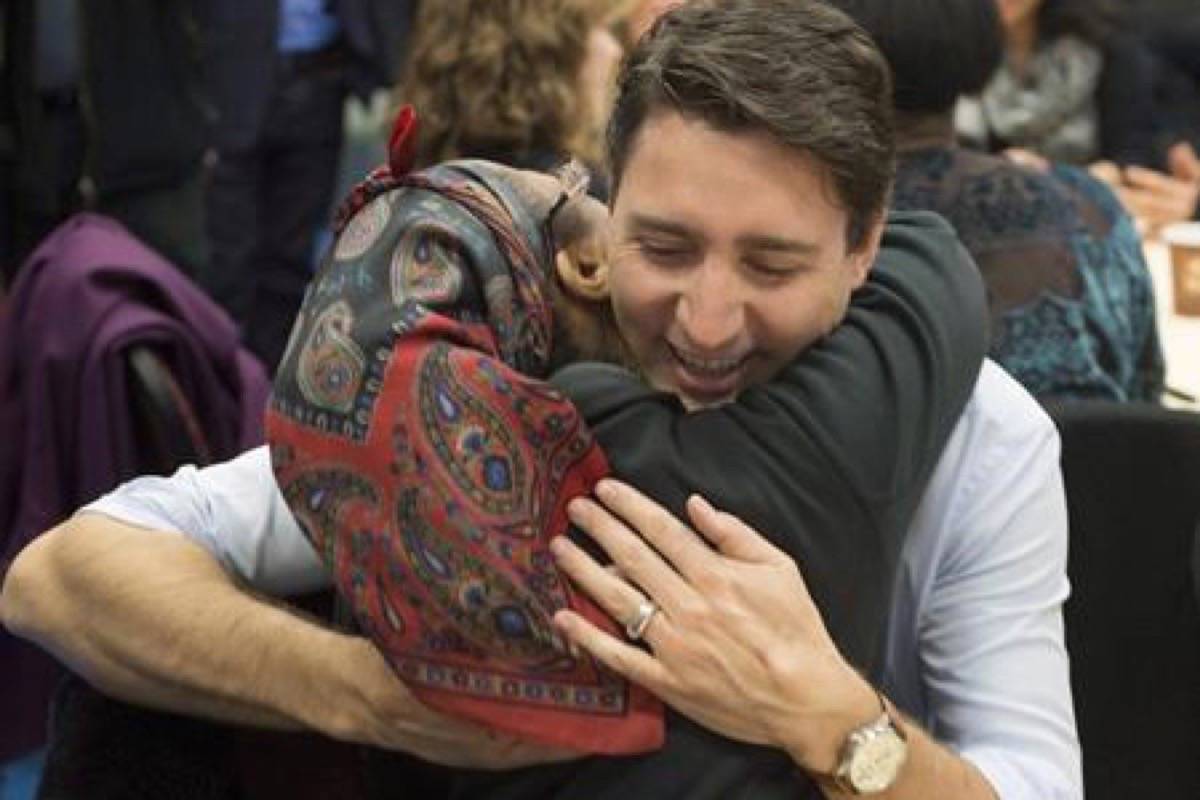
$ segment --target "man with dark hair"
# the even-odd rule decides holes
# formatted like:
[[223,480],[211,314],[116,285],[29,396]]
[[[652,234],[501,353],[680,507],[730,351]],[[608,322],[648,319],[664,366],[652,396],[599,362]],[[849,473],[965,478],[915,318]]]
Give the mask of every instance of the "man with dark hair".
[[[614,190],[606,287],[617,327],[648,388],[626,372],[599,365],[571,366],[554,378],[591,424],[618,474],[648,492],[662,507],[625,485],[601,483],[597,503],[577,499],[570,516],[616,563],[609,571],[562,536],[550,547],[561,569],[646,648],[612,637],[567,611],[555,615],[556,630],[616,672],[652,691],[670,707],[665,747],[639,756],[585,760],[510,772],[463,772],[454,777],[456,796],[521,797],[813,797],[871,793],[894,798],[1079,798],[1079,764],[1061,625],[1065,580],[1065,512],[1054,427],[1031,399],[991,364],[985,366],[961,415],[950,400],[959,367],[945,322],[975,313],[954,304],[932,305],[912,281],[945,298],[945,287],[920,277],[936,264],[966,271],[940,223],[921,218],[884,221],[892,159],[888,69],[863,32],[842,14],[815,0],[718,0],[689,4],[669,14],[637,48],[624,71],[611,134]],[[496,740],[421,707],[395,682],[371,644],[314,627],[238,592],[212,560],[262,590],[285,594],[328,583],[328,572],[292,519],[260,451],[215,468],[132,485],[44,537],[17,561],[4,587],[5,622],[58,652],[105,688],[140,702],[235,720],[300,725],[448,764],[492,768],[563,759],[562,752]],[[947,421],[954,430],[930,475],[925,449]],[[707,506],[696,493],[741,516],[764,535]],[[154,530],[179,530],[206,551]]]

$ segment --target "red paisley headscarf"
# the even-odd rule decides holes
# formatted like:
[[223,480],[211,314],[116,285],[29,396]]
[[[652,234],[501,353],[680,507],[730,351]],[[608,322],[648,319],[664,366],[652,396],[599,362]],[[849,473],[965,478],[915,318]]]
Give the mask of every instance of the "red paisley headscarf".
[[656,697],[608,672],[587,655],[574,656],[550,622],[555,610],[570,607],[614,634],[618,627],[557,571],[547,545],[568,528],[564,506],[608,473],[607,462],[574,406],[543,380],[550,364],[554,328],[547,279],[555,253],[546,225],[504,178],[481,162],[457,162],[410,174],[415,119],[408,109],[398,117],[388,164],[357,187],[338,216],[336,245],[308,292],[275,384],[266,426],[277,482],[297,521],[333,574],[336,589],[401,678],[425,705],[511,733],[588,752],[614,754],[647,751],[663,743],[662,707]]

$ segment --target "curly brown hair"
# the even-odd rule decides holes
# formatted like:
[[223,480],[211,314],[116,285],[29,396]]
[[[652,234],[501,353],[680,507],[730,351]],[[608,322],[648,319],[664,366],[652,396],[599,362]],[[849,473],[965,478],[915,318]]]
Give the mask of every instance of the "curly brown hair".
[[572,154],[597,163],[602,155],[603,120],[594,120],[581,93],[579,76],[588,50],[588,36],[598,26],[613,22],[614,10],[629,5],[605,0],[435,0],[420,4],[413,43],[403,78],[393,94],[397,103],[411,103],[422,118],[416,165],[421,166],[457,157],[481,157],[504,161],[527,154]]

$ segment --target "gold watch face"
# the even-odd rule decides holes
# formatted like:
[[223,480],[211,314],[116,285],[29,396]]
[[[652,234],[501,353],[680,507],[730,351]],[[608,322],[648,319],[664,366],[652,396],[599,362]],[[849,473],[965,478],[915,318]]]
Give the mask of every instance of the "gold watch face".
[[853,754],[845,777],[855,791],[861,794],[869,794],[885,791],[894,783],[907,757],[907,744],[890,726],[883,731],[860,743]]

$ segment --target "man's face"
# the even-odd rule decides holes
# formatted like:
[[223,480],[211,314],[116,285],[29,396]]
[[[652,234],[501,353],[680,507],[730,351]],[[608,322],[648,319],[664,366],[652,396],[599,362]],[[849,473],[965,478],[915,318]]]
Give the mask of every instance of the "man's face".
[[816,162],[758,133],[724,133],[671,112],[658,112],[647,120],[632,146],[613,209],[613,246],[609,282],[616,323],[633,357],[653,387],[676,394],[691,409],[731,401],[744,387],[766,380],[842,320],[852,291],[864,281],[877,249],[879,225],[858,252],[846,252],[847,215]]

